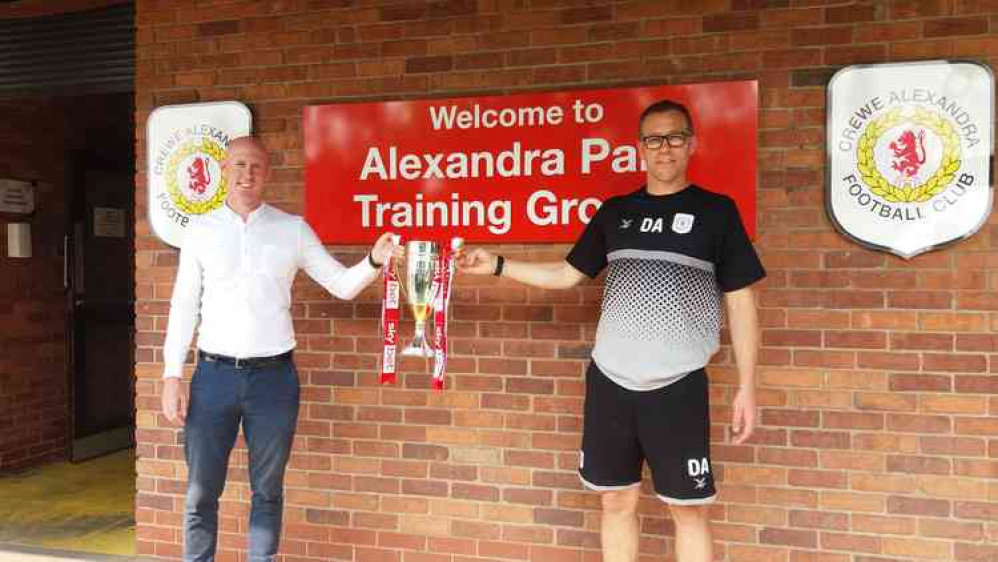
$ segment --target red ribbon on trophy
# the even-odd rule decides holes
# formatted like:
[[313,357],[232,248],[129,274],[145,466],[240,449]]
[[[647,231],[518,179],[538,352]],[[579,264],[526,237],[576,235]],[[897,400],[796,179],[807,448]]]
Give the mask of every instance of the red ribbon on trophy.
[[451,242],[451,248],[444,248],[441,254],[434,283],[437,287],[434,293],[435,352],[434,369],[432,383],[433,389],[442,390],[444,386],[444,378],[446,373],[447,353],[447,331],[448,313],[451,289],[455,266],[454,258],[456,252],[463,244],[463,240],[455,237]]
[[[399,337],[400,295],[400,284],[393,261],[394,258],[390,255],[385,262],[383,269],[384,289],[383,293],[382,306],[383,353],[380,380],[380,384],[394,384],[396,377],[397,361],[396,357]],[[395,235],[395,245],[402,243],[400,235]]]
[[[453,238],[449,248],[431,241],[411,241],[407,242],[404,278],[397,270],[394,263],[389,262],[384,269],[385,286],[382,309],[384,343],[381,384],[394,384],[397,365],[397,355],[427,357],[433,357],[434,363],[432,382],[433,389],[443,390],[448,350],[447,333],[448,313],[452,282],[455,270],[455,254],[463,245],[462,238]],[[398,346],[399,313],[400,297],[403,291],[413,311],[416,327],[413,342],[399,353]],[[432,346],[426,339],[425,325],[428,318],[432,318],[434,334]]]

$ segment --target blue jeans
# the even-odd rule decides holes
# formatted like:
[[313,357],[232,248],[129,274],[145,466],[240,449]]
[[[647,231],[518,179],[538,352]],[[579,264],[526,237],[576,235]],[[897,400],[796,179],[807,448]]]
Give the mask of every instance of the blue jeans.
[[189,473],[184,525],[185,562],[213,562],[216,552],[219,498],[224,488],[229,456],[241,422],[249,455],[249,476],[252,492],[249,541],[250,562],[270,562],[276,559],[282,521],[284,472],[290,454],[298,416],[300,391],[297,371],[291,359],[261,366],[248,368],[200,358],[192,380],[185,429],[185,452]]

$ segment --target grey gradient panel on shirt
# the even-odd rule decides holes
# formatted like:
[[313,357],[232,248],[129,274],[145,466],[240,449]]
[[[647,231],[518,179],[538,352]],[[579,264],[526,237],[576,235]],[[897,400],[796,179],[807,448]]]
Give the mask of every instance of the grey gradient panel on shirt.
[[628,251],[611,253],[593,359],[608,376],[622,386],[635,390],[649,390],[671,384],[689,372],[704,366],[718,347],[721,318],[721,295],[711,263],[668,252],[638,252]]

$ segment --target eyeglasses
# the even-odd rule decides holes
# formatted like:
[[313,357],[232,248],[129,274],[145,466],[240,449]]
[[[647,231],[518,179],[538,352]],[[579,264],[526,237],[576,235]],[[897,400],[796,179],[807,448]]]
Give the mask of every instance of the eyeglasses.
[[663,145],[667,145],[672,148],[680,148],[686,145],[688,141],[693,135],[691,132],[680,132],[678,133],[672,133],[665,135],[651,135],[645,136],[640,139],[645,148],[652,150],[660,149]]

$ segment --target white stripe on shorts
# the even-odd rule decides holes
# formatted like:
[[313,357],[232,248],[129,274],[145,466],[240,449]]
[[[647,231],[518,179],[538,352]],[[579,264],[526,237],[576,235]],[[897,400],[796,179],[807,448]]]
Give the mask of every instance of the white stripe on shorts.
[[635,488],[641,486],[641,481],[630,484],[611,486],[596,485],[588,481],[579,473],[580,480],[586,488],[598,491],[609,491],[629,489]]
[[717,497],[716,494],[705,498],[695,499],[681,499],[664,496],[660,494],[656,494],[659,499],[665,503],[675,505],[705,505],[713,503]]

